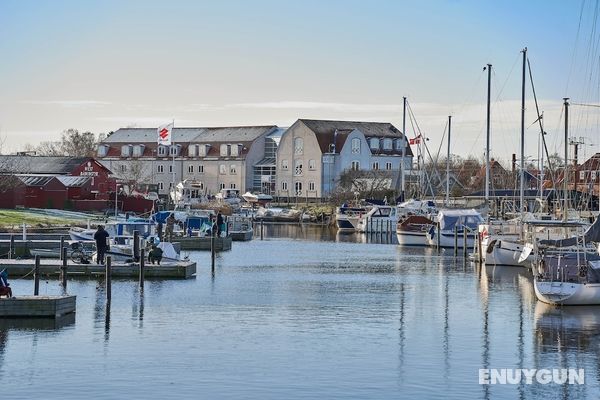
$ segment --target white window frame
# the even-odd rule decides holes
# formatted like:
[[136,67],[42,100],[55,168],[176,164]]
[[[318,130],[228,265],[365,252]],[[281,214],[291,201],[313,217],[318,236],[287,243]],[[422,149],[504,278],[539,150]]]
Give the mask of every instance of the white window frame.
[[199,164],[198,167],[198,172],[199,174],[203,174],[204,172],[204,166],[203,164]]
[[309,162],[309,170],[316,170],[316,160],[312,159],[310,159]]
[[353,160],[351,163],[351,170],[355,170],[356,171],[360,170],[360,161],[356,160]]
[[314,181],[310,181],[308,187],[309,185],[309,191],[314,192],[315,190],[316,185]]
[[168,170],[170,171],[168,171],[171,175],[174,171],[173,170],[173,166],[174,165],[170,164]]
[[225,183],[220,183],[219,186],[219,190],[225,189],[226,185]]
[[171,145],[169,149],[169,156],[177,156],[178,154],[178,149],[179,149],[177,145]]
[[380,162],[376,161],[372,163],[372,170],[376,171],[379,170],[379,163]]
[[188,174],[193,174],[194,172],[194,165],[192,164],[190,165],[188,165]]
[[280,162],[282,163],[281,166],[282,170],[288,170],[289,168],[288,160],[286,159],[284,159]]
[[226,175],[227,171],[226,165],[224,164],[220,164],[219,167],[219,174],[222,175]]
[[230,189],[236,189],[236,184],[235,183],[231,183],[230,185]]
[[237,166],[235,164],[231,164],[229,170],[229,174],[232,175],[236,175],[237,173]]
[[303,185],[301,181],[297,181],[294,183],[295,195],[298,196],[302,196],[303,194]]
[[383,141],[383,149],[386,150],[393,150],[393,140],[390,138],[384,138]]
[[157,173],[164,173],[164,166],[162,165],[157,165]]
[[361,150],[361,142],[360,138],[353,138],[351,142],[351,153],[354,154],[360,154]]
[[164,183],[162,182],[158,182],[158,189],[160,190],[164,190]]
[[294,161],[294,175],[297,176],[302,176],[303,174],[303,160],[299,159],[298,159]]
[[168,147],[163,145],[159,145],[157,151],[157,156],[162,157],[166,157],[168,154]]
[[281,190],[283,191],[287,191],[288,189],[288,183],[286,181],[282,181],[281,184]]
[[298,137],[294,139],[294,154],[297,155],[302,155],[303,153],[303,138],[299,137]]
[[391,170],[393,169],[393,165],[392,162],[386,162],[385,167],[386,170]]

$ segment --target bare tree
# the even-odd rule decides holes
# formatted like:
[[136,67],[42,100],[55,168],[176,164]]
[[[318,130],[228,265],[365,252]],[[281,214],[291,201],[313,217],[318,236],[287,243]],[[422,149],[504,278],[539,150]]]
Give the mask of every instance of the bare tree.
[[93,133],[88,131],[84,132],[80,132],[76,129],[71,128],[62,132],[61,141],[46,141],[34,146],[30,145],[25,146],[27,151],[35,151],[37,155],[54,156],[87,157],[94,156],[98,142],[105,137],[104,133],[97,136]]
[[151,172],[148,168],[144,168],[144,163],[136,159],[125,162],[116,163],[116,173],[120,181],[126,186],[126,190],[130,193],[141,190],[146,185],[152,183],[152,176]]

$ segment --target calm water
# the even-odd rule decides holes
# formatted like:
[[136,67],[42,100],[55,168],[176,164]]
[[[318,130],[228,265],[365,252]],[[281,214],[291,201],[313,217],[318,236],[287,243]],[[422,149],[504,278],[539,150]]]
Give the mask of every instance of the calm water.
[[[142,294],[134,281],[113,281],[111,309],[105,307],[103,282],[70,280],[69,292],[77,295],[77,317],[57,323],[39,320],[33,328],[28,321],[0,321],[0,383],[7,398],[91,398],[322,399],[396,399],[400,398],[505,399],[525,398],[556,399],[597,399],[600,395],[600,307],[552,309],[536,302],[529,277],[518,268],[478,268],[446,253],[439,255],[431,249],[405,249],[355,235],[338,236],[318,227],[265,226],[265,240],[234,244],[232,251],[218,255],[215,275],[210,275],[210,253],[190,253],[199,265],[198,278],[186,281],[148,281]],[[586,385],[478,385],[478,368],[585,368]],[[11,281],[16,293],[32,293],[33,281]],[[41,293],[60,293],[57,281],[41,282]]]

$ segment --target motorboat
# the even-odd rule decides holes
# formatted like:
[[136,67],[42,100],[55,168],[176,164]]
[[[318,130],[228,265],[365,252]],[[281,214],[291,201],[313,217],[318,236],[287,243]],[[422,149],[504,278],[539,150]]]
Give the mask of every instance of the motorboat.
[[[107,222],[103,225],[105,229],[111,237],[120,236],[133,236],[135,231],[138,231],[139,235],[144,238],[155,234],[156,223],[151,220],[132,217],[130,218],[122,219],[115,221],[111,221]],[[94,240],[94,235],[98,229],[87,229],[75,227],[69,230],[69,235],[73,241],[87,241]]]
[[358,219],[357,231],[367,233],[388,233],[395,232],[398,219],[397,216],[396,207],[388,205],[373,205],[368,212]]
[[[434,247],[438,246],[444,248],[454,248],[456,243],[456,248],[464,248],[464,236],[466,235],[466,244],[468,248],[473,248],[476,242],[476,236],[478,225],[483,222],[483,218],[480,213],[473,209],[444,209],[439,211],[436,217],[436,223],[431,225],[427,233],[427,239],[429,244]],[[455,241],[455,236],[459,239]]]
[[206,195],[204,186],[202,182],[191,179],[187,179],[178,183],[170,192],[170,196],[177,208],[194,207],[208,202]]
[[358,225],[358,220],[369,211],[369,207],[354,207],[348,206],[344,204],[336,209],[336,226],[340,232],[356,232]]
[[232,239],[234,241],[247,241],[252,240],[253,236],[253,227],[251,217],[235,214],[227,217],[227,230],[228,234]]
[[254,194],[248,191],[240,196],[247,202],[253,204],[260,204],[264,206],[266,204],[272,201],[273,197],[270,195],[265,194],[261,193],[257,194]]
[[403,217],[397,222],[396,233],[399,245],[406,246],[428,246],[427,233],[433,223],[431,219],[424,215],[408,215]]

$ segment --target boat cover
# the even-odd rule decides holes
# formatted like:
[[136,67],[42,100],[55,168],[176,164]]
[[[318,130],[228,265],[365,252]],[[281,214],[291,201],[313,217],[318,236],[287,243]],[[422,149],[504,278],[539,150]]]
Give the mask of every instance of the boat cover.
[[554,240],[550,239],[540,240],[540,244],[549,246],[558,247],[569,247],[577,245],[578,243],[582,243],[584,238],[586,243],[594,242],[596,243],[600,243],[600,215],[589,228],[585,232],[583,236],[578,236],[562,239]]

